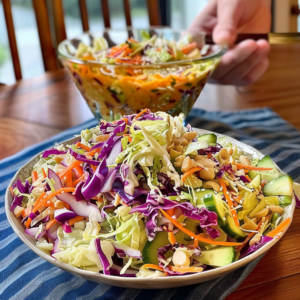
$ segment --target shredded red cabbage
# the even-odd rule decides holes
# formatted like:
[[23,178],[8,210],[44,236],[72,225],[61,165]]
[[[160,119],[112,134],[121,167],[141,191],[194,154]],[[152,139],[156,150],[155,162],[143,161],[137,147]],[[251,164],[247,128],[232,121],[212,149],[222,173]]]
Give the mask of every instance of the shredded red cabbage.
[[44,150],[44,154],[43,152],[42,158],[46,158],[50,155],[56,155],[65,154],[68,152],[66,151],[62,151],[55,149],[50,149],[45,151]]
[[95,242],[96,251],[98,255],[102,265],[103,269],[103,273],[106,275],[111,275],[110,270],[109,272],[110,266],[110,265],[106,256],[103,251],[102,251],[100,238],[96,238],[94,242]]
[[267,243],[274,239],[273,238],[266,236],[262,236],[259,242],[256,243],[249,247],[242,250],[239,259],[241,259],[247,256],[256,251]]

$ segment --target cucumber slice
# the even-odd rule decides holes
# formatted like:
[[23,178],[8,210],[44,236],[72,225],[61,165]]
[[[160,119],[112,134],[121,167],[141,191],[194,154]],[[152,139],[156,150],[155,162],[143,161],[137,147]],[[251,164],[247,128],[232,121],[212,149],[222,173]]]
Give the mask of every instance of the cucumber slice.
[[279,205],[282,206],[286,206],[291,204],[292,202],[292,197],[290,196],[280,196],[279,198],[278,196]]
[[254,189],[258,188],[261,182],[261,177],[260,175],[256,175],[252,181],[246,186],[249,188],[256,188]]
[[[168,235],[166,231],[162,231],[164,232],[157,232],[155,237],[153,241],[149,242],[150,241],[147,241],[143,249],[142,254],[142,258],[144,263],[154,264],[158,265],[159,263],[158,264],[157,252],[159,248],[164,246],[170,244],[170,243],[168,239]],[[186,242],[184,239],[184,233],[180,230],[175,236],[176,240],[181,244],[185,244]]]
[[226,211],[224,206],[223,201],[219,195],[213,193],[209,193],[205,195],[203,199],[206,209],[207,209],[216,213],[218,217],[218,223],[220,226],[225,225],[226,221],[224,220],[226,219],[225,216]]
[[284,175],[280,177],[271,181],[264,186],[263,190],[263,194],[266,196],[292,196],[293,194],[293,182],[292,178],[288,175]]
[[235,258],[235,251],[233,247],[219,247],[221,248],[211,249],[213,250],[202,251],[201,255],[194,258],[199,262],[208,265],[216,267],[220,267],[225,266],[233,262]]
[[[184,227],[194,233],[199,232],[198,228],[200,225],[199,221],[188,219],[187,219],[183,222],[187,225]],[[184,233],[184,240],[187,241],[192,241],[192,238],[188,235]]]
[[217,136],[214,134],[207,134],[203,135],[197,138],[198,141],[205,141],[210,145],[216,145],[217,141]]
[[203,205],[204,203],[204,197],[208,194],[212,194],[214,193],[212,189],[194,189],[195,196],[197,205]]
[[258,162],[257,167],[268,168],[273,168],[273,170],[267,171],[250,171],[248,174],[248,176],[252,179],[253,179],[258,175],[262,176],[261,177],[261,180],[269,180],[269,181],[279,177],[280,173],[277,170],[275,165],[272,161],[270,157],[271,156],[265,156]]
[[226,217],[226,221],[225,225],[219,227],[230,237],[236,239],[237,241],[241,241],[245,239],[246,235],[245,232],[242,231],[240,227],[236,226],[236,225],[232,217],[228,215]]

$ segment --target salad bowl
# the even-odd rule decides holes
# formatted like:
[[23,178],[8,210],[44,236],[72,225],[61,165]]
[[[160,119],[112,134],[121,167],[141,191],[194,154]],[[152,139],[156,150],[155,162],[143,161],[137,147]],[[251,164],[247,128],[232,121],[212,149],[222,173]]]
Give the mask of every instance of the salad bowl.
[[[147,106],[152,112],[163,111],[172,115],[187,114],[193,106],[210,76],[220,61],[222,55],[226,52],[226,48],[218,45],[205,45],[205,34],[193,33],[173,30],[169,28],[158,28],[154,27],[146,30],[129,28],[125,30],[107,30],[96,33],[86,33],[77,38],[63,41],[58,47],[58,55],[94,115],[107,121],[112,121],[122,115],[134,114]],[[140,52],[134,60],[130,55]],[[130,53],[124,57],[126,51]]]
[[[258,257],[264,254],[273,246],[277,243],[287,230],[289,226],[284,227],[283,231],[275,236],[273,239],[251,254],[241,259],[231,263],[225,266],[212,269],[199,273],[182,276],[148,278],[134,277],[124,277],[110,276],[90,271],[79,269],[65,263],[59,261],[44,252],[38,248],[35,243],[35,239],[24,232],[24,226],[21,222],[10,209],[13,198],[8,187],[6,192],[5,201],[6,214],[9,222],[15,232],[22,241],[32,250],[38,255],[52,264],[60,268],[77,276],[80,276],[88,280],[105,283],[116,286],[128,288],[156,289],[165,288],[170,288],[195,284],[217,278],[225,275],[249,263]],[[254,148],[229,137],[215,133],[218,138],[226,139],[226,142],[234,144],[241,148],[247,156],[259,159],[263,158],[264,155]],[[19,177],[23,181],[30,176],[33,165],[40,159],[40,153],[20,169],[15,175],[9,185],[9,187],[13,186]],[[282,220],[287,220],[289,217],[292,222],[296,201],[294,196],[292,202],[289,206],[286,206],[282,215]],[[78,136],[63,143],[64,145],[71,144],[79,140]],[[199,129],[193,129],[201,135],[212,133],[208,131]],[[276,164],[277,171],[281,171]]]

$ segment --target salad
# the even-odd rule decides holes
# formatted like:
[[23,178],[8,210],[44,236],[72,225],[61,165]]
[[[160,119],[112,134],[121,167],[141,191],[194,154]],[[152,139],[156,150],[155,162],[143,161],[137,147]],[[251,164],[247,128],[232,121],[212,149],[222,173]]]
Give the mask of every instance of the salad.
[[204,60],[194,60],[203,57],[196,41],[197,37],[186,35],[176,42],[155,34],[151,37],[146,32],[142,32],[143,37],[142,41],[137,41],[132,38],[127,39],[124,43],[109,48],[107,40],[102,37],[94,38],[90,46],[80,41],[76,48],[72,45],[67,49],[72,58],[65,59],[61,57],[63,63],[69,71],[77,87],[96,117],[111,121],[125,114],[133,114],[147,107],[153,111],[165,111],[172,115],[179,115],[182,111],[186,116],[192,107],[206,83],[209,76],[214,70],[220,59],[220,54]]
[[79,44],[74,57],[89,61],[87,60],[111,64],[132,64],[141,65],[156,64],[173,61],[188,60],[201,58],[201,53],[196,42],[191,34],[187,34],[182,38],[176,42],[173,40],[168,40],[157,34],[155,34],[151,37],[146,31],[142,31],[142,41],[138,41],[133,38],[129,38],[123,43],[109,48],[107,40],[103,37],[95,38],[91,47],[82,42]]
[[24,232],[36,240],[36,247],[59,261],[84,270],[98,272],[112,276],[143,277],[163,277],[193,274],[224,266],[247,256],[275,238],[290,224],[290,218],[283,218],[286,207],[292,204],[293,184],[290,176],[279,172],[269,156],[259,159],[248,156],[236,145],[228,141],[226,137],[217,137],[214,133],[201,135],[190,126],[184,126],[181,116],[173,117],[163,112],[154,113],[146,109],[137,114],[129,115],[113,122],[101,121],[97,127],[83,130],[74,143],[66,145],[61,144],[43,152],[33,167],[31,175],[24,183],[19,178],[10,189],[13,196],[11,209],[24,225]]

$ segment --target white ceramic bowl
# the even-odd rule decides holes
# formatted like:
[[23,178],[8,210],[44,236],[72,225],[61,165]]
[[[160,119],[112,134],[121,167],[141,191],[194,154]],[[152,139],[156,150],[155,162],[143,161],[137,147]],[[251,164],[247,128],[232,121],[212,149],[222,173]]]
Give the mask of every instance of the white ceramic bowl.
[[[12,196],[8,188],[6,192],[5,199],[6,214],[9,222],[17,235],[26,245],[38,255],[54,265],[73,274],[95,282],[101,282],[116,286],[128,288],[156,289],[165,288],[170,288],[195,284],[217,278],[229,273],[249,263],[261,255],[267,252],[274,244],[278,242],[280,237],[278,236],[255,252],[242,259],[223,267],[217,268],[200,273],[183,276],[179,276],[158,278],[134,278],[110,276],[79,269],[64,263],[58,261],[38,249],[35,245],[35,239],[24,233],[24,226],[20,221],[10,210],[10,205],[12,201]],[[9,185],[12,186],[20,177],[22,181],[31,176],[32,167],[39,159],[40,154],[39,154],[21,168],[15,175]],[[232,138],[228,137],[228,141],[233,143],[242,148],[247,155],[251,155],[255,158],[262,158],[264,155],[252,147],[244,144]],[[292,204],[284,209],[283,219],[290,217],[292,221],[295,205],[295,198],[293,198]],[[65,144],[70,144],[79,138],[77,137],[62,143]],[[195,129],[199,134],[211,133],[205,130]],[[279,236],[282,236],[288,228],[285,228],[284,232]],[[215,134],[219,137],[224,136],[219,134]],[[277,166],[278,170],[282,171]]]

